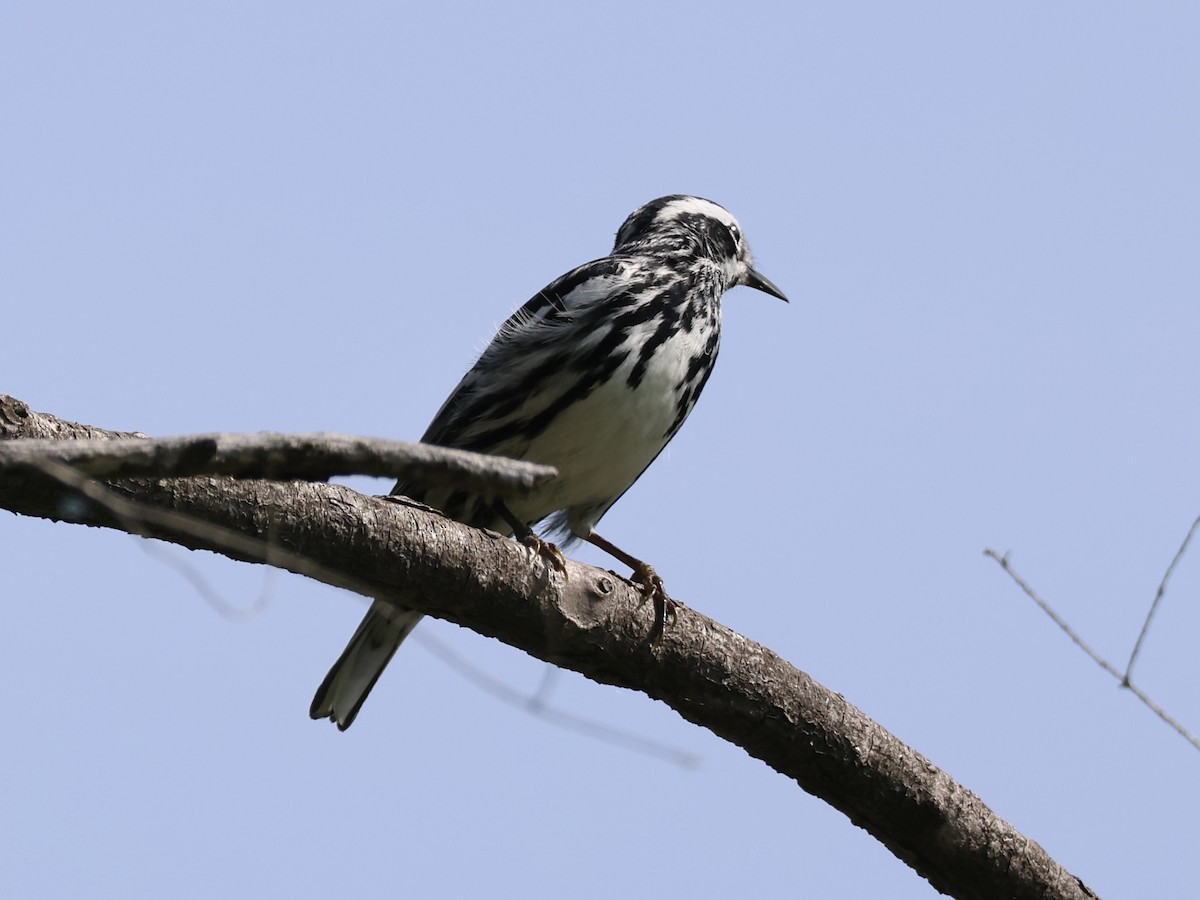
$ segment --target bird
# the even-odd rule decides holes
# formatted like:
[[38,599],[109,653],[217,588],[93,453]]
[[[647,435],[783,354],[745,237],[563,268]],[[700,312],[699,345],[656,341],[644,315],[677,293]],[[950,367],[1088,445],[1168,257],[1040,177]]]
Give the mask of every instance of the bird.
[[[632,580],[655,600],[656,619],[652,635],[656,643],[674,609],[654,568],[596,534],[597,523],[671,441],[693,408],[711,374],[720,344],[722,295],[735,286],[746,286],[787,301],[783,292],[753,267],[750,250],[737,219],[716,202],[678,193],[658,198],[636,209],[622,222],[610,254],[573,268],[543,288],[509,317],[433,418],[421,442],[552,465],[558,474],[526,496],[502,500],[455,488],[423,486],[402,481],[391,491],[435,508],[454,520],[519,538],[565,575],[565,564],[557,544],[537,536],[534,526],[564,546],[580,539],[596,545],[633,570]],[[318,689],[309,710],[313,719],[329,719],[342,731],[350,726],[393,655],[424,614],[377,599]]]

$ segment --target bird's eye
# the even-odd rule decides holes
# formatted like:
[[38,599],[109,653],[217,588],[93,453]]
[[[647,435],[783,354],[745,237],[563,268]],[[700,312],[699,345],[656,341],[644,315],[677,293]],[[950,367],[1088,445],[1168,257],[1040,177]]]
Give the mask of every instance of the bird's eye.
[[742,239],[739,227],[736,225],[730,225],[729,230],[735,244],[740,244]]

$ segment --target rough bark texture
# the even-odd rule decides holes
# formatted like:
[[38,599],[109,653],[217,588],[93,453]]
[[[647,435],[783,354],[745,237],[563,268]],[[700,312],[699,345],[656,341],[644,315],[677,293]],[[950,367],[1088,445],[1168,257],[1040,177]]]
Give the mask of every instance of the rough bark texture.
[[[941,891],[959,898],[1082,898],[1096,895],[970,792],[847,702],[762,646],[681,604],[676,624],[657,648],[647,642],[653,614],[634,587],[605,571],[569,561],[567,583],[515,542],[458,524],[418,506],[366,496],[337,485],[205,477],[117,482],[108,488],[68,488],[53,477],[18,474],[0,464],[0,507],[27,515],[121,528],[284,568],[372,596],[393,600],[473,629],[601,682],[638,690],[671,706],[683,717],[736,744],[846,814]],[[26,437],[139,438],[59,421],[0,394],[0,439]]]

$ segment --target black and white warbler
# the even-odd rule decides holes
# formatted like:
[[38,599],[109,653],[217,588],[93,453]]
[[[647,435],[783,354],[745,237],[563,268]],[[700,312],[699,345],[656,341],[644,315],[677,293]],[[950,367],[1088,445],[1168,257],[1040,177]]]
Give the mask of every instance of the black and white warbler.
[[[458,521],[520,537],[561,570],[563,558],[556,547],[534,536],[530,527],[544,520],[546,534],[590,541],[634,569],[633,578],[656,603],[655,640],[673,609],[653,569],[598,536],[593,528],[670,441],[691,411],[713,368],[719,347],[722,295],[731,287],[746,285],[787,301],[783,293],[752,267],[749,250],[738,222],[722,206],[697,197],[674,195],[654,200],[632,213],[617,232],[613,253],[571,270],[544,288],[509,318],[442,407],[422,438],[423,442],[554,465],[559,475],[532,495],[505,503],[459,490],[427,489],[401,482],[392,490],[437,508]],[[329,718],[342,730],[348,728],[391,657],[423,615],[377,600],[318,690],[309,712],[314,719]]]

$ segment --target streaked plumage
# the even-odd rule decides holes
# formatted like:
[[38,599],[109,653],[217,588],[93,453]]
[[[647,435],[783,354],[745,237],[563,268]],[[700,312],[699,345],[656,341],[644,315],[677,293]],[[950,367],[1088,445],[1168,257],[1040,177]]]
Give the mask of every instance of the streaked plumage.
[[[510,502],[508,518],[486,497],[401,483],[392,490],[434,506],[458,521],[512,535],[512,520],[529,527],[546,519],[546,531],[569,539],[592,539],[596,524],[662,450],[682,425],[711,373],[720,344],[720,299],[728,288],[745,284],[786,300],[782,293],[752,268],[748,247],[734,218],[717,203],[676,194],[653,201],[632,213],[618,231],[612,254],[569,271],[542,290],[509,318],[439,411],[423,437],[424,442],[554,465],[559,476],[529,497]],[[331,718],[342,730],[348,727],[395,650],[420,619],[422,614],[376,601],[318,691],[310,711],[313,718]]]

